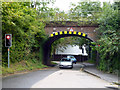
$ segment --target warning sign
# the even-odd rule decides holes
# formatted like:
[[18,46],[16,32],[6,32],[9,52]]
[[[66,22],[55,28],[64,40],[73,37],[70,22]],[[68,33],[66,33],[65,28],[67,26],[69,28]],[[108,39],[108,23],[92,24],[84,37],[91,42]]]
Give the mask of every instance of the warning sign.
[[73,32],[74,31],[72,27],[71,27],[69,31]]

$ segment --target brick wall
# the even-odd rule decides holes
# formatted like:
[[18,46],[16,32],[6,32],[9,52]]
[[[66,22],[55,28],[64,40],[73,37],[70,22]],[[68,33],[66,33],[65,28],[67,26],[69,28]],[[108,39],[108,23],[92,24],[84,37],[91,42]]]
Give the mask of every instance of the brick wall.
[[55,27],[55,25],[46,25],[45,30],[46,34],[49,35],[53,33],[55,30],[55,32],[64,31],[70,31],[68,30],[72,27],[74,31],[80,32],[88,34],[89,37],[95,41],[96,41],[97,37],[96,39],[96,33],[95,29],[99,26],[94,25],[96,26],[87,25],[89,26],[85,26],[81,25],[83,26],[79,26],[76,24],[77,25],[73,24],[73,22],[71,22],[72,23],[71,26],[70,26],[70,21],[69,24],[65,25],[61,25],[59,24],[58,26],[58,23]]

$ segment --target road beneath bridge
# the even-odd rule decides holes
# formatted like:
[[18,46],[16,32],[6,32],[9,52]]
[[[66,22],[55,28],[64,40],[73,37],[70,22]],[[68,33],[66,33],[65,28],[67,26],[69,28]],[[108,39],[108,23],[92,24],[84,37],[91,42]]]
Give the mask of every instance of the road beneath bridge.
[[36,71],[29,73],[20,75],[16,75],[3,78],[3,82],[2,84],[3,88],[105,88],[105,84],[106,85],[110,84],[106,81],[102,80],[101,79],[84,72],[79,69],[82,68],[82,64],[78,63],[76,65],[75,63],[73,69],[59,69],[58,64],[57,66],[46,70],[42,70]]

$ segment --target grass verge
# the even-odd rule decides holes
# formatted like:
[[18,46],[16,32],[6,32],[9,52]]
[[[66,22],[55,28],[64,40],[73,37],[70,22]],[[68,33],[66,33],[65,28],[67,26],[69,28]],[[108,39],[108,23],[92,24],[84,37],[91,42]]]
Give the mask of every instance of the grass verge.
[[2,76],[7,76],[11,74],[21,73],[24,72],[28,72],[33,70],[37,70],[45,68],[47,68],[47,66],[43,65],[40,61],[36,60],[27,60],[29,61],[24,61],[13,63],[15,64],[10,64],[10,68],[3,66],[2,69]]
[[51,64],[56,65],[57,65],[57,63],[53,61],[51,61]]

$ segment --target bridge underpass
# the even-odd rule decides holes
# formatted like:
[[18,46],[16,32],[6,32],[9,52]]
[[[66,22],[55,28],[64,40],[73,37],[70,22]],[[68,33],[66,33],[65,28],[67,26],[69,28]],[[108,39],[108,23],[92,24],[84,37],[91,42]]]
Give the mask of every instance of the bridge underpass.
[[79,32],[73,31],[75,32],[67,31],[60,31],[62,32],[57,32],[53,34],[52,33],[50,38],[49,36],[49,38],[44,45],[44,62],[45,60],[44,64],[47,64],[45,65],[50,64],[51,58],[50,59],[51,47],[52,43],[57,40],[64,37],[72,36],[76,36],[85,38],[92,42],[94,41],[90,39],[87,34]]
[[[85,38],[89,40],[90,42],[94,42],[98,39],[96,37],[96,33],[95,29],[99,26],[95,25],[79,25],[73,22],[66,22],[66,24],[64,25],[59,22],[60,23],[56,22],[52,23],[54,22],[50,23],[47,25],[46,25],[45,29],[46,33],[49,37],[47,41],[45,42],[43,46],[44,56],[43,63],[46,65],[50,65],[51,60],[50,56],[51,50],[51,46],[53,42],[59,39],[64,37],[75,36]],[[74,31],[73,32],[69,31],[71,27],[72,27]]]

